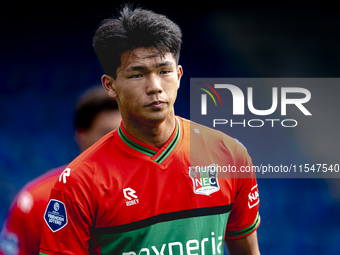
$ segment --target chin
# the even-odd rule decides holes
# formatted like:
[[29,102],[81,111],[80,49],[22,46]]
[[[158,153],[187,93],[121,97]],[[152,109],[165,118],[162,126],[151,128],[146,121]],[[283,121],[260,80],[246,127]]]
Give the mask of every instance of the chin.
[[148,116],[145,116],[145,120],[149,122],[157,123],[161,123],[164,122],[167,118],[168,116],[169,118],[169,113],[162,112],[159,112],[155,113],[149,115],[148,113]]

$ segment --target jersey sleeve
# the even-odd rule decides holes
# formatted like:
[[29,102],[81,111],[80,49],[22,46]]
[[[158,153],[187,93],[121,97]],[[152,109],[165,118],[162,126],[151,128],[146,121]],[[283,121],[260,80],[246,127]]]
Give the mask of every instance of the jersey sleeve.
[[0,238],[0,255],[12,255],[37,254],[39,253],[39,249],[41,234],[41,229],[43,222],[43,217],[49,197],[50,192],[57,178],[65,167],[66,166],[55,168],[48,171],[42,175],[31,181],[23,188],[15,198],[12,203],[4,224]]
[[[257,229],[260,223],[259,208],[259,196],[258,187],[255,175],[255,173],[248,172],[242,172],[235,180],[235,195],[234,202],[228,221],[226,231],[226,238],[235,239],[244,237],[249,235]],[[245,167],[249,166],[251,167],[247,169],[252,169],[252,161],[247,151],[243,145],[236,140],[238,144],[235,155],[235,162],[237,166],[237,169],[242,170],[246,169]]]
[[89,250],[90,231],[93,223],[92,202],[91,192],[92,180],[91,171],[77,173],[78,168],[71,165],[63,171],[51,192],[50,198],[44,215],[40,248],[40,254],[88,254]]
[[39,250],[40,237],[39,232],[37,229],[40,226],[34,226],[35,205],[31,194],[27,190],[22,190],[13,201],[0,235],[0,254],[2,255],[15,254],[19,255],[30,254],[37,254]]

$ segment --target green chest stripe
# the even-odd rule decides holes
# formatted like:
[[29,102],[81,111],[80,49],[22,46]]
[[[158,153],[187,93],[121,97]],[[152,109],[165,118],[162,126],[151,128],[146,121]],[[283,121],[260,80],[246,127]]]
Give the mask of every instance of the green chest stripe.
[[111,233],[94,234],[95,239],[100,248],[101,254],[112,254],[135,255],[139,254],[144,255],[165,254],[163,255],[186,254],[203,254],[208,255],[223,254],[223,242],[225,230],[230,212],[231,211],[219,214],[187,218],[161,222],[142,228],[120,233]]

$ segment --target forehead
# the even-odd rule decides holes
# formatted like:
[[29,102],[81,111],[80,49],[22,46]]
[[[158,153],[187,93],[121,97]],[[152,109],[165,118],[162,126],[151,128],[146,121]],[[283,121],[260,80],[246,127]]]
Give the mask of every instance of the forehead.
[[165,62],[169,63],[170,62],[174,65],[176,64],[176,60],[171,52],[168,52],[162,53],[155,49],[151,48],[137,48],[135,49],[126,51],[122,53],[121,58],[121,65],[120,70],[125,70],[131,67],[136,65],[140,66],[151,67],[156,64],[161,62]]

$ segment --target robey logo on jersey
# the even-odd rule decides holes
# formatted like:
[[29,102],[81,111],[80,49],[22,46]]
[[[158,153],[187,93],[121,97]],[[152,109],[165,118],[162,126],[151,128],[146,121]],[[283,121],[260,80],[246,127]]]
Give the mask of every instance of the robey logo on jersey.
[[130,201],[126,201],[126,206],[130,206],[134,205],[139,204],[139,200],[137,195],[135,195],[136,191],[129,187],[124,189],[123,190],[123,194],[125,198],[129,200]]

